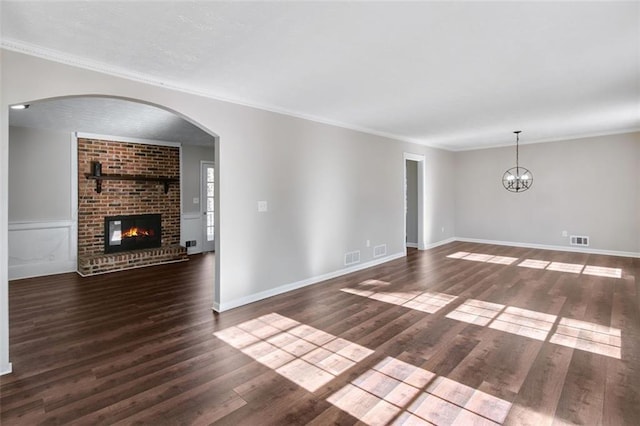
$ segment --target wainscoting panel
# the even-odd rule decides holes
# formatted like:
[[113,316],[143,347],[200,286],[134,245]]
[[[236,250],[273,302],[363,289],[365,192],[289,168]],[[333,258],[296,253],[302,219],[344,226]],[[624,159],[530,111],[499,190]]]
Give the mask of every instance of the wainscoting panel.
[[186,246],[186,241],[196,241],[196,247],[187,247],[187,255],[202,253],[202,249],[203,225],[202,223],[203,217],[202,213],[186,213],[182,214],[181,245]]
[[73,221],[47,221],[45,222],[19,222],[9,223],[8,230],[8,272],[10,280],[76,271],[75,225]]

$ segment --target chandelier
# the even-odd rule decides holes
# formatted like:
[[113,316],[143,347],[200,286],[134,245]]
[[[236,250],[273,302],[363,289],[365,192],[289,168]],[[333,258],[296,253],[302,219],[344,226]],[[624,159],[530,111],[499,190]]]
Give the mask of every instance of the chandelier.
[[516,166],[507,170],[504,174],[502,180],[503,185],[509,192],[521,192],[525,191],[531,187],[533,182],[533,177],[531,172],[526,168],[519,166],[519,135],[522,131],[513,131],[516,135]]

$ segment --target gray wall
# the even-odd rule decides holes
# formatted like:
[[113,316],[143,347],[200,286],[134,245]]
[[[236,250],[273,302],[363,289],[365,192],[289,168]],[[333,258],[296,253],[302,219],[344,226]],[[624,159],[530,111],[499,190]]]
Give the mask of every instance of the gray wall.
[[417,245],[418,243],[418,187],[417,183],[418,175],[417,161],[406,160],[406,179],[407,185],[406,189],[407,203],[406,226],[406,233],[407,243]]
[[566,230],[570,234],[591,236],[590,248],[635,253],[640,253],[640,132],[547,143],[524,145],[520,147],[520,164],[532,171],[534,178],[533,187],[524,193],[511,193],[502,188],[501,177],[505,170],[515,165],[515,146],[511,147],[461,152],[456,154],[456,237],[549,245],[569,246],[568,238],[562,237],[562,231]]
[[[454,156],[450,153],[292,117],[188,94],[7,51],[2,51],[2,112],[4,121],[8,104],[63,96],[92,94],[131,98],[166,107],[185,116],[220,138],[216,144],[217,216],[216,260],[218,268],[215,291],[215,306],[221,309],[248,301],[257,295],[266,295],[291,283],[298,283],[344,269],[344,251],[361,250],[362,263],[372,260],[372,248],[365,245],[367,238],[373,245],[387,243],[389,255],[404,253],[404,151],[425,155],[427,166],[427,203],[432,207],[428,214],[427,242],[432,243],[453,236],[453,187],[451,179]],[[269,209],[266,213],[256,212],[259,200],[268,201]],[[6,278],[5,272],[0,275],[0,284]],[[0,221],[0,233],[7,231]],[[0,257],[0,269],[6,265]],[[439,231],[445,225],[446,233]]]
[[193,203],[193,198],[201,198],[200,191],[200,173],[201,165],[200,161],[214,161],[214,147],[213,144],[209,147],[186,145],[182,145],[182,163],[183,213],[200,213],[200,203],[196,204]]
[[9,127],[9,163],[8,194],[9,222],[27,222],[42,221],[71,220],[71,163],[71,134],[67,132],[58,132],[19,127]]

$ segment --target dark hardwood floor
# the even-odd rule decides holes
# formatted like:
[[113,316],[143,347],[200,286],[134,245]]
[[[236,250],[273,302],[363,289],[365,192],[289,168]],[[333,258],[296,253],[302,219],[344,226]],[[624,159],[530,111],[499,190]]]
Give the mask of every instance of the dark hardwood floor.
[[233,425],[342,424],[571,424],[640,425],[640,358],[639,259],[527,249],[456,242],[423,253],[412,249],[405,258],[219,314],[211,312],[214,255],[196,255],[186,262],[86,278],[65,274],[10,282],[10,352],[14,373],[0,377],[1,425],[70,424]]

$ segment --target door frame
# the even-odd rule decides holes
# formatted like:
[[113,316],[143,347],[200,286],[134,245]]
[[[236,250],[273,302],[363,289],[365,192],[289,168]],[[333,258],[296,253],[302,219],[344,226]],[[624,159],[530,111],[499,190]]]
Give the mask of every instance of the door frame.
[[406,164],[407,160],[417,162],[417,193],[418,239],[418,250],[426,250],[426,245],[424,223],[424,213],[426,210],[424,203],[426,198],[424,194],[425,188],[426,163],[424,155],[405,152],[403,154],[403,192],[403,233],[402,238],[405,256],[407,252],[406,242],[407,224],[406,218],[407,204],[407,169]]
[[[215,173],[216,166],[215,161],[207,160],[200,160],[200,210],[201,224],[202,246],[202,252],[216,252],[217,229],[215,226],[215,218],[217,215],[215,208],[216,193],[214,191],[214,240],[211,248],[207,247],[206,216],[206,199],[202,196],[205,195],[204,177],[203,170],[206,164],[214,167],[214,178],[216,180]],[[214,188],[216,181],[214,180]]]

